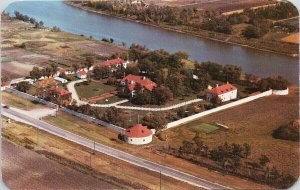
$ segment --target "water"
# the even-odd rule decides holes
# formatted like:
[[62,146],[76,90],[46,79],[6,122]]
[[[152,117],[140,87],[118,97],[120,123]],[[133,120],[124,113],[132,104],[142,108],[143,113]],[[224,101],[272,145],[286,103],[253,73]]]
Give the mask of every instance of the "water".
[[235,45],[228,44],[200,38],[141,24],[139,23],[102,15],[92,13],[67,5],[62,2],[16,2],[9,5],[6,9],[13,16],[15,10],[27,15],[43,21],[45,26],[50,27],[57,26],[64,31],[76,34],[82,34],[86,36],[92,36],[96,39],[109,38],[113,38],[118,43],[124,42],[128,47],[133,43],[144,45],[150,49],[164,49],[170,52],[183,51],[187,52],[192,60],[197,60],[198,62],[207,61],[213,61],[222,64],[232,64],[242,66],[244,72],[254,74],[262,77],[280,75],[284,77],[293,83],[298,83],[299,79],[299,63],[298,58],[267,52],[260,51]]

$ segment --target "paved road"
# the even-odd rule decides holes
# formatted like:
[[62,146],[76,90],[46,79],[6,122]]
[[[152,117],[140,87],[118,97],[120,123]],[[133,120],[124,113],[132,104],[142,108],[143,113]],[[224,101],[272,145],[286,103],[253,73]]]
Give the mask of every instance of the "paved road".
[[57,136],[61,137],[68,140],[92,149],[93,149],[95,144],[95,150],[113,157],[127,162],[153,171],[160,172],[164,175],[171,177],[178,180],[186,182],[193,185],[207,189],[231,189],[231,188],[212,182],[206,180],[172,168],[158,164],[154,162],[143,159],[122,151],[100,144],[83,137],[77,135],[70,132],[54,126],[42,121],[23,114],[15,110],[7,109],[2,107],[2,112],[1,114],[7,117],[13,118],[17,118],[21,121],[25,121],[33,126]]

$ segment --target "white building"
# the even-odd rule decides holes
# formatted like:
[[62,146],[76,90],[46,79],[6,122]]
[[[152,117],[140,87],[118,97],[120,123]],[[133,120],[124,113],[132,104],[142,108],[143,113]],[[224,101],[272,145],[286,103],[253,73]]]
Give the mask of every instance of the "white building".
[[152,138],[153,132],[147,128],[147,127],[140,124],[137,124],[132,127],[126,130],[125,133],[124,138],[126,143],[127,142],[128,144],[141,145],[142,145],[150,143],[152,140]]
[[83,71],[80,71],[76,73],[76,77],[80,79],[83,79],[87,78],[87,72],[86,72],[82,70]]
[[68,82],[68,80],[60,77],[54,77],[55,80],[60,82],[63,83],[63,84]]
[[213,98],[217,96],[218,97],[219,97],[222,102],[224,102],[238,98],[237,97],[237,88],[234,86],[230,84],[223,84],[225,85],[218,86],[209,90],[207,94],[207,100],[209,100],[209,101]]

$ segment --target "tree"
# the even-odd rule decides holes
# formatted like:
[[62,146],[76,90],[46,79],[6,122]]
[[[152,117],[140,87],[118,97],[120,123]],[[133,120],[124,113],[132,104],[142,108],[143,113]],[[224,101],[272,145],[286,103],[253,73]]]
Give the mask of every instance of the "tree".
[[249,39],[254,38],[258,38],[259,36],[259,32],[257,28],[252,25],[248,26],[247,26],[243,32],[242,34],[245,38]]
[[26,92],[25,93],[30,89],[30,85],[27,81],[23,81],[18,83],[17,82],[16,89],[22,92]]
[[259,158],[259,164],[263,167],[268,163],[270,162],[269,158],[265,155],[261,155]]
[[110,75],[110,71],[109,67],[105,66],[104,67],[98,66],[96,66],[93,71],[94,74],[94,78],[98,80],[101,79],[108,78]]
[[223,68],[222,73],[223,77],[222,77],[224,82],[236,83],[237,82],[240,80],[240,75],[241,77],[242,70],[240,66],[232,65],[225,65]]
[[86,59],[85,66],[89,69],[95,62],[95,56],[87,56]]
[[164,104],[169,100],[173,98],[173,94],[169,88],[168,87],[160,86],[161,87],[154,88],[152,92],[152,103],[155,104],[160,105]]
[[156,129],[157,131],[162,129],[166,126],[168,122],[166,118],[161,114],[156,113],[152,114],[147,114],[147,115],[143,117],[142,122],[142,124],[147,126],[148,128],[152,129]]
[[222,100],[217,96],[216,95],[212,97],[210,101],[212,103],[216,105],[221,105],[222,104]]
[[[150,91],[149,91],[146,89],[141,89],[135,88],[135,94],[133,98],[132,97],[132,102],[135,104],[140,105],[151,104],[151,95]],[[135,85],[135,87],[139,87],[139,85]]]
[[72,63],[72,69],[75,73],[76,72],[79,70],[80,66],[78,63],[74,63],[73,65]]
[[122,115],[120,110],[114,107],[111,107],[106,110],[108,111],[105,111],[102,117],[103,120],[110,123],[117,124],[119,123],[124,119]]
[[42,74],[43,74],[41,70],[40,68],[39,70],[39,67],[34,66],[32,70],[33,71],[29,71],[31,72],[29,73],[31,78],[35,79],[36,80],[40,78],[41,78]]

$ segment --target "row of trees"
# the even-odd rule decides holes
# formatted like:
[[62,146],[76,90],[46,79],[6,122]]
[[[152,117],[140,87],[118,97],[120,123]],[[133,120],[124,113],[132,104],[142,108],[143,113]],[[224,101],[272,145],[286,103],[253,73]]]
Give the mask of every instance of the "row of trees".
[[[224,172],[233,174],[253,179],[257,181],[266,183],[274,186],[278,188],[287,188],[291,186],[296,180],[293,176],[280,172],[277,168],[273,166],[271,168],[271,160],[266,155],[262,154],[258,159],[253,161],[250,157],[252,150],[250,145],[246,143],[242,144],[242,145],[234,143],[230,144],[226,142],[223,144],[213,148],[211,148],[204,144],[200,137],[199,133],[196,134],[192,141],[183,141],[181,146],[179,148],[175,148],[175,152],[169,151],[170,153],[174,154],[179,157],[192,161],[201,165],[205,164],[207,167],[211,167],[215,169],[220,170]],[[215,162],[215,165],[212,165],[211,162],[206,162],[205,159],[211,160]]]
[[54,63],[49,64],[46,68],[33,67],[32,71],[30,71],[30,77],[33,79],[39,80],[37,79],[39,79],[43,76],[48,76],[46,77],[52,76],[56,73],[58,69],[56,64]]
[[40,22],[36,21],[36,19],[35,18],[27,16],[28,15],[24,15],[17,11],[14,12],[16,19],[24,21],[24,22],[28,22],[34,25],[35,25],[36,28],[43,28],[44,26],[44,25],[43,21],[38,21]]

